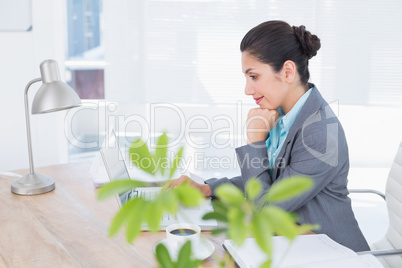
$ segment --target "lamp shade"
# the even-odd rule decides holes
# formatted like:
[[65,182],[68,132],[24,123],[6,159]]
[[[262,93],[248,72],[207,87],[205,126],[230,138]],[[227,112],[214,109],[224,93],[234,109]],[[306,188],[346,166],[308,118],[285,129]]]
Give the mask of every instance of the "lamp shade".
[[43,85],[41,86],[36,94],[32,104],[32,114],[37,114],[53,112],[61,110],[73,108],[81,105],[81,101],[76,92],[69,86],[65,83],[61,81],[59,72],[57,62],[53,60],[44,60],[40,65],[40,69]]

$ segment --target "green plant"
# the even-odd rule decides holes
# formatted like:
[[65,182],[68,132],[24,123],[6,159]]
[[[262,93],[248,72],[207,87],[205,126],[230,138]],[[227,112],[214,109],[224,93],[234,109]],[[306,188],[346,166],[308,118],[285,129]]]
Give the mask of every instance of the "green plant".
[[191,242],[187,241],[182,247],[179,252],[177,261],[172,260],[167,249],[164,244],[159,244],[156,248],[156,257],[161,268],[188,268],[197,267],[202,264],[202,261],[200,260],[193,259],[191,255]]
[[[298,235],[319,227],[315,225],[297,225],[297,216],[282,209],[276,204],[293,198],[305,192],[312,186],[313,181],[309,178],[299,176],[283,179],[273,184],[267,193],[262,194],[262,185],[255,177],[248,181],[245,187],[246,196],[235,186],[231,184],[224,184],[217,188],[216,193],[218,199],[213,201],[215,211],[204,215],[204,219],[215,219],[223,223],[223,227],[212,231],[213,235],[224,233],[240,246],[247,236],[254,236],[258,245],[267,255],[267,260],[261,267],[270,267],[271,263],[272,244],[271,240],[272,236],[277,234],[285,236],[291,241]],[[157,231],[163,212],[176,213],[180,206],[195,206],[203,202],[204,198],[201,192],[187,183],[185,183],[173,189],[161,191],[154,201],[146,200],[141,197],[135,197],[122,206],[113,219],[109,229],[109,236],[113,236],[125,225],[127,242],[132,243],[139,233],[143,224],[148,224],[151,231]],[[154,154],[150,153],[145,142],[138,140],[134,141],[130,149],[130,158],[136,166],[152,175],[165,174],[169,169],[169,177],[172,177],[180,162],[183,151],[183,146],[179,150],[171,162],[167,156],[167,149],[168,139],[165,132],[159,139]],[[165,246],[161,244],[156,248],[156,257],[161,267],[179,267],[194,268],[199,266],[201,262],[191,256],[191,243],[186,243],[181,249],[176,261],[172,260]],[[139,186],[144,186],[143,182],[128,179],[111,182],[103,186],[98,193],[98,199],[102,200]],[[222,261],[218,264],[223,267]]]
[[129,150],[130,158],[133,164],[142,170],[150,174],[155,176],[159,174],[165,176],[166,172],[169,172],[168,178],[171,179],[180,163],[183,153],[184,146],[182,146],[179,148],[173,159],[169,159],[168,154],[168,137],[166,133],[163,133],[159,138],[157,142],[156,148],[154,153],[150,152],[147,145],[145,141],[138,139],[133,142]]
[[[124,204],[114,217],[109,228],[109,237],[115,236],[122,227],[126,227],[126,239],[128,243],[132,243],[140,232],[142,224],[147,224],[150,230],[154,232],[158,231],[159,224],[162,217],[162,213],[167,212],[175,214],[180,206],[194,206],[198,205],[205,200],[204,196],[196,189],[185,183],[179,187],[166,191],[162,191],[156,196],[155,200],[146,200],[141,197],[135,197]],[[181,146],[171,160],[168,156],[168,138],[165,132],[158,139],[155,152],[151,153],[148,148],[146,142],[140,139],[135,140],[132,144],[129,151],[131,160],[133,164],[142,170],[154,176],[168,174],[168,178],[172,178],[181,160],[184,147]],[[172,261],[165,246],[161,243],[156,249],[156,255],[161,267],[185,267],[187,268],[198,267],[201,261],[194,259],[191,255],[191,245],[183,245],[178,256],[178,261]],[[103,186],[98,193],[98,200],[103,200],[120,193],[125,192],[133,188],[141,186],[152,186],[139,181],[122,178],[122,180],[114,181]]]
[[[126,238],[127,242],[132,243],[139,233],[141,229],[141,224],[146,224],[149,226],[150,230],[155,232],[159,230],[159,224],[161,220],[163,211],[175,214],[180,206],[195,206],[206,200],[199,190],[185,183],[179,187],[177,187],[168,191],[162,191],[156,196],[155,200],[146,200],[142,197],[135,197],[124,204],[114,217],[112,220],[109,230],[109,236],[114,236],[124,225],[126,228]],[[103,200],[115,195],[115,194],[122,193],[139,186],[146,186],[143,182],[128,179],[124,180],[113,181],[103,186],[98,193],[98,200]]]
[[247,199],[241,190],[232,184],[226,184],[219,186],[216,190],[216,195],[219,199],[214,201],[213,200],[215,211],[204,215],[204,219],[215,219],[221,222],[225,223],[225,227],[213,231],[212,234],[224,233],[237,244],[241,245],[247,236],[254,236],[259,247],[267,254],[267,260],[261,267],[270,267],[272,261],[271,257],[272,249],[271,239],[273,235],[281,235],[287,237],[291,242],[296,236],[317,228],[320,226],[307,224],[301,226],[296,223],[298,219],[296,215],[288,212],[275,205],[277,203],[285,201],[295,197],[303,193],[312,187],[313,181],[306,177],[296,176],[280,180],[273,185],[266,194],[262,195],[262,186],[258,179],[253,178],[248,181],[245,188]]

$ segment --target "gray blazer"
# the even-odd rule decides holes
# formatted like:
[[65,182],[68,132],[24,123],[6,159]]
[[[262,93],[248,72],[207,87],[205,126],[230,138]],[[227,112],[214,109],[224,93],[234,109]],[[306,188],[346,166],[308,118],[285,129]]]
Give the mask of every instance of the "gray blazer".
[[315,86],[311,84],[312,91],[301,110],[289,132],[282,148],[271,170],[268,161],[266,143],[262,141],[246,145],[236,149],[237,157],[241,170],[241,176],[232,178],[210,179],[205,182],[211,187],[212,196],[214,196],[216,188],[223,183],[232,183],[244,191],[245,182],[252,177],[256,177],[263,183],[264,194],[275,181],[294,175],[305,175],[314,179],[314,187],[304,194],[289,201],[283,202],[278,204],[281,208],[298,214],[300,218],[300,223],[319,224],[322,228],[313,232],[326,234],[339,243],[356,251],[364,251],[370,249],[358,225],[351,207],[351,201],[348,196],[347,181],[349,165],[348,147],[343,129],[338,119]]

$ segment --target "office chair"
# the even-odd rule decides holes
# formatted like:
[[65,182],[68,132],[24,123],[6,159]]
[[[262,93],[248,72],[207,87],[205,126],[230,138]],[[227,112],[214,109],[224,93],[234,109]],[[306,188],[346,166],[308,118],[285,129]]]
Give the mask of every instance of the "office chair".
[[389,225],[384,237],[371,245],[371,251],[358,252],[358,254],[371,254],[377,257],[386,268],[391,268],[402,267],[402,141],[398,148],[398,150],[388,176],[386,186],[386,191],[385,195],[378,191],[367,189],[351,189],[349,193],[373,193],[379,195],[385,200],[388,209]]

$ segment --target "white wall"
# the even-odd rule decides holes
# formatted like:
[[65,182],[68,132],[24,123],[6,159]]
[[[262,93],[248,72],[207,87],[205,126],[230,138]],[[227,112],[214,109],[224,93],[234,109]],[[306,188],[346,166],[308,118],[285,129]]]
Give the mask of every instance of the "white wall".
[[[52,58],[59,62],[60,72],[63,78],[64,71],[63,67],[66,35],[65,30],[65,1],[39,0],[32,0],[32,32],[0,32],[0,78],[1,82],[0,97],[0,170],[10,170],[22,168],[28,168],[28,155],[24,108],[24,90],[27,83],[34,78],[40,77],[39,65],[44,59]],[[33,155],[35,166],[48,165],[66,161],[67,157],[66,142],[64,138],[64,119],[63,112],[53,114],[37,115],[31,117],[31,125],[33,148]],[[34,95],[41,84],[37,82],[30,90],[29,98],[31,103]]]

